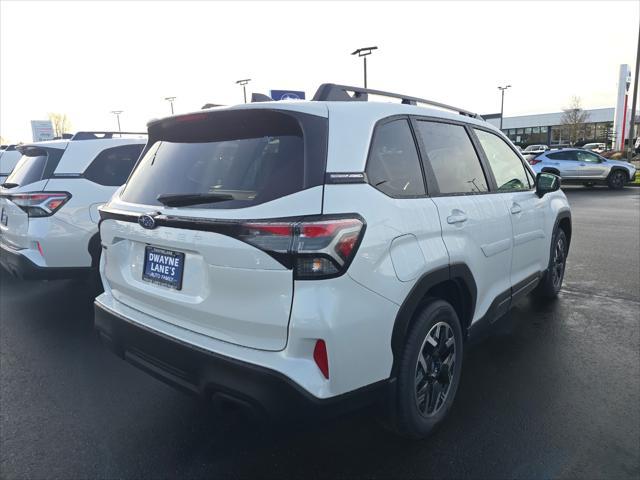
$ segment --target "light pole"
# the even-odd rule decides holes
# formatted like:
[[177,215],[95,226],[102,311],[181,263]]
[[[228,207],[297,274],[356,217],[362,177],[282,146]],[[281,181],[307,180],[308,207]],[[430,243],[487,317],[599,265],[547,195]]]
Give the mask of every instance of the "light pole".
[[245,105],[247,103],[246,90],[246,85],[252,80],[250,79],[243,79],[235,82],[237,84],[241,85],[243,88],[244,101]]
[[360,48],[351,53],[351,55],[358,55],[358,57],[363,57],[364,65],[364,88],[367,88],[367,58],[365,58],[373,52],[371,51],[378,49],[377,45],[372,47],[366,47]]
[[121,110],[117,110],[115,111],[111,111],[112,114],[116,115],[118,127],[118,131],[121,132],[120,119],[120,114],[124,112]]
[[174,113],[174,105],[173,107],[174,100],[177,98],[174,96],[172,97],[165,97],[164,99],[169,102],[170,102],[171,112],[172,116]]
[[629,148],[627,153],[629,162],[634,154],[634,145],[633,143],[636,114],[636,109],[638,98],[638,77],[640,73],[640,28],[639,28],[636,60],[634,84],[632,104],[630,125],[629,132]]
[[504,96],[505,90],[506,90],[512,86],[508,85],[503,87],[499,86],[498,87],[498,88],[501,92],[501,101],[500,122],[500,130],[502,130],[503,124],[503,114],[504,100]]

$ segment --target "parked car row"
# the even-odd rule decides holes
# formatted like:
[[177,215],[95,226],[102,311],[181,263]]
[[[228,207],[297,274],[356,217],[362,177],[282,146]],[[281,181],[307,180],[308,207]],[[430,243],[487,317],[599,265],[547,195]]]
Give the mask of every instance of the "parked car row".
[[109,132],[79,132],[70,139],[40,142],[18,146],[16,150],[20,157],[13,170],[0,187],[0,242],[4,254],[0,260],[5,269],[25,279],[47,279],[86,276],[97,268],[101,250],[98,232],[98,207],[108,201],[118,187],[125,182],[147,141],[146,134],[128,134]]
[[[561,287],[572,234],[570,208],[555,174],[534,171],[504,135],[472,112],[414,97],[324,83],[311,101],[257,103],[210,109],[149,122],[147,138],[75,138],[20,147],[22,158],[0,191],[2,265],[15,274],[33,278],[69,274],[98,264],[104,290],[95,300],[95,326],[105,344],[120,357],[172,385],[207,399],[222,398],[272,416],[319,413],[375,403],[384,413],[386,424],[403,435],[420,439],[433,431],[450,411],[460,383],[465,342],[478,337],[529,292],[543,299],[556,297]],[[369,93],[399,99],[402,103],[365,102]]]

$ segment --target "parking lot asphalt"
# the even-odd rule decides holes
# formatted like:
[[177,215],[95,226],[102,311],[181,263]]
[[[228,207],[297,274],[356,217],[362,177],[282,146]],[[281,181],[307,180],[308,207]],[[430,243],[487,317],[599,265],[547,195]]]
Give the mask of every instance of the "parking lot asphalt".
[[580,187],[565,190],[573,209],[573,236],[564,288],[558,300],[548,305],[525,299],[487,340],[467,348],[460,389],[450,417],[434,436],[421,442],[403,440],[381,429],[370,412],[365,411],[319,423],[261,427],[232,410],[213,409],[138,371],[103,348],[92,331],[92,300],[84,284],[68,281],[31,283],[16,281],[3,273],[0,279],[0,475],[3,479],[86,478],[440,478],[640,478],[640,188],[629,188],[617,193],[604,188],[584,189]]

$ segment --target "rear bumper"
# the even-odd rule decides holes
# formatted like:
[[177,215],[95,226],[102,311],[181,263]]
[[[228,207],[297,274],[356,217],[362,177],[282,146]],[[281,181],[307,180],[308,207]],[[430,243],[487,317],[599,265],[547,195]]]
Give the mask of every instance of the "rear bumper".
[[74,278],[84,276],[90,272],[91,268],[78,268],[42,267],[37,265],[24,255],[23,255],[19,249],[13,249],[0,241],[0,266],[14,276],[24,280],[48,280]]
[[380,382],[349,393],[326,399],[317,399],[280,372],[207,351],[135,324],[95,301],[95,327],[104,344],[118,356],[155,377],[183,391],[211,400],[220,397],[243,405],[263,416],[274,418],[308,416],[311,412],[315,415],[332,415],[364,406],[384,397],[386,382]]

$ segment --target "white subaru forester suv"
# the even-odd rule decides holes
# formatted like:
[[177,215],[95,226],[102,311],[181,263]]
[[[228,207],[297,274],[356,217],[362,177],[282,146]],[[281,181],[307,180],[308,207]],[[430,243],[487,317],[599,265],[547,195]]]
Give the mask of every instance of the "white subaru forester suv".
[[[211,109],[149,122],[149,142],[126,185],[100,210],[102,249],[100,269],[105,290],[95,301],[96,328],[106,344],[120,356],[166,382],[209,399],[220,396],[273,415],[318,412],[379,401],[396,432],[413,437],[425,437],[449,412],[460,380],[465,341],[477,335],[528,292],[551,298],[560,290],[571,236],[570,208],[555,175],[543,173],[536,177],[514,147],[500,132],[470,112],[421,99],[360,88],[324,84],[311,101],[269,102]],[[401,99],[402,103],[367,102],[372,94]],[[439,108],[418,107],[423,102]]]
[[85,278],[97,270],[101,250],[98,234],[98,207],[108,201],[118,187],[125,182],[146,143],[146,135],[109,132],[78,132],[70,139],[41,142],[19,146],[18,150],[22,155],[12,172],[0,187],[0,265],[12,275],[26,280],[72,278]]

